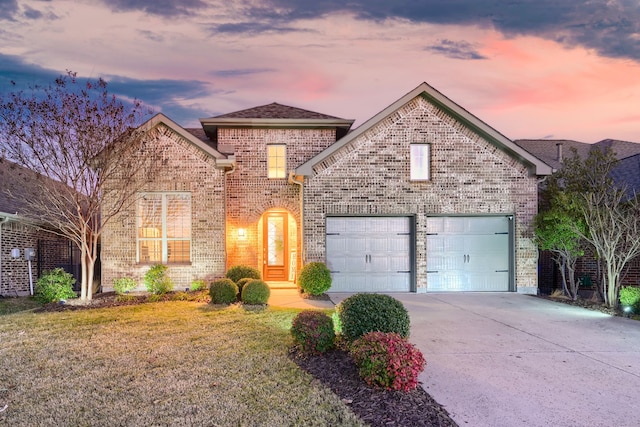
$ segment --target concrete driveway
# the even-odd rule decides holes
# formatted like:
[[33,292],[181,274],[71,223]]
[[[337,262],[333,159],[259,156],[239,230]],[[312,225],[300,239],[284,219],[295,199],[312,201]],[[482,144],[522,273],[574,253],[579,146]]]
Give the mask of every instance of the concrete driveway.
[[[428,364],[420,378],[426,391],[445,407],[460,426],[608,426],[639,426],[640,420],[640,322],[611,316],[530,296],[511,293],[450,293],[446,294],[389,294],[403,302],[411,317],[411,341],[421,349]],[[336,304],[350,294],[331,293],[331,298]]]

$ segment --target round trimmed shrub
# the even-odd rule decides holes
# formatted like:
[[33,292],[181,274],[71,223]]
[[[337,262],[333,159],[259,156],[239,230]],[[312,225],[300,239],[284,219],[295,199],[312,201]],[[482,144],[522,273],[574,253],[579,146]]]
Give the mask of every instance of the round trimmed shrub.
[[230,279],[236,283],[241,279],[246,278],[261,279],[261,275],[259,271],[255,268],[249,266],[243,265],[238,265],[232,267],[227,271],[225,276]]
[[118,295],[122,295],[127,293],[137,287],[137,282],[132,278],[124,277],[114,280],[113,285],[114,290]]
[[263,281],[258,279],[254,279],[244,285],[241,295],[241,300],[243,303],[251,305],[266,304],[270,295],[270,289],[267,284]]
[[312,295],[320,295],[329,290],[331,286],[332,280],[330,271],[324,263],[318,262],[312,262],[305,265],[300,272],[298,279],[298,284],[303,292]]
[[209,291],[211,298],[211,302],[214,304],[230,304],[236,302],[237,299],[238,289],[237,285],[230,279],[226,278],[222,278],[215,281],[211,283]]
[[246,277],[237,281],[236,283],[238,287],[239,293],[241,294],[243,287],[249,282],[257,279],[253,278]]
[[360,377],[369,384],[391,390],[409,391],[416,388],[418,384],[418,376],[425,366],[426,362],[420,350],[396,333],[370,332],[353,342],[350,348],[350,354],[358,368]]
[[314,354],[324,353],[334,347],[335,341],[335,333],[332,319],[326,314],[320,311],[308,310],[299,313],[294,319],[292,323],[291,333],[295,344],[305,353]]
[[34,293],[35,299],[42,303],[56,302],[72,298],[77,298],[77,294],[73,291],[73,286],[76,281],[72,275],[66,272],[61,268],[57,268],[52,270],[43,272],[43,273],[37,281],[35,286]]
[[151,267],[144,276],[144,281],[147,291],[153,294],[159,295],[167,293],[173,289],[173,283],[167,274],[168,266],[161,264],[156,264]]
[[388,295],[359,293],[351,296],[342,301],[336,308],[341,324],[343,336],[350,341],[354,341],[366,333],[375,331],[384,332],[394,332],[406,339],[409,335],[410,321],[408,312],[400,301]]

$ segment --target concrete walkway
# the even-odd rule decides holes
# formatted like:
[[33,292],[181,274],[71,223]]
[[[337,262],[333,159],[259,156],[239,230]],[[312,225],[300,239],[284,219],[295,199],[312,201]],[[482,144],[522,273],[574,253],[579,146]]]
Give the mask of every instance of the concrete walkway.
[[268,302],[269,306],[306,309],[330,309],[334,307],[334,305],[331,301],[311,300],[302,298],[296,288],[286,287],[278,288],[270,286],[270,296]]
[[[412,323],[410,341],[419,347],[427,359],[427,366],[420,378],[426,391],[445,407],[460,426],[480,427],[553,426],[640,426],[640,322],[611,316],[530,296],[511,293],[449,293],[445,294],[390,294],[402,302],[409,311]],[[351,294],[332,293],[330,298],[337,303]]]

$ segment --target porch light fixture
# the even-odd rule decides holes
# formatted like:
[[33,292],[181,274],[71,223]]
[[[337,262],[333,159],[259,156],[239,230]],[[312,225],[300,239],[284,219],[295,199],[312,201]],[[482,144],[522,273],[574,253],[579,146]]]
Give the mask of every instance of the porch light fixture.
[[238,231],[238,238],[242,240],[245,240],[246,238],[246,230],[243,228],[239,228]]

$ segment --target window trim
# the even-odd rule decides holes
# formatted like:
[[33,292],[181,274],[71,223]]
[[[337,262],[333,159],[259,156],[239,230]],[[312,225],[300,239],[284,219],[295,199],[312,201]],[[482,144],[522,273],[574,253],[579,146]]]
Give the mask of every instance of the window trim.
[[[193,232],[192,228],[193,222],[193,217],[192,198],[190,192],[141,192],[139,195],[136,205],[136,259],[138,264],[155,264],[159,263],[173,265],[190,265],[193,257],[192,250]],[[189,205],[189,236],[177,238],[175,237],[168,237],[168,226],[167,222],[168,206],[168,196],[181,196],[188,199]],[[159,238],[149,237],[140,237],[140,229],[142,226],[142,219],[140,201],[147,196],[160,196],[161,204],[161,215],[160,219],[161,231]],[[169,241],[189,241],[189,253],[187,261],[176,261],[170,262],[168,258],[169,248]],[[141,260],[140,245],[141,241],[160,241],[161,245],[161,261]]]
[[[286,179],[287,165],[287,148],[286,144],[280,143],[274,143],[270,144],[267,144],[267,179]],[[283,147],[283,157],[282,155],[283,162],[282,168],[278,168],[277,159],[281,158],[278,156],[270,156],[270,147]],[[271,171],[275,170],[277,176],[271,176]],[[276,165],[272,168],[272,161],[276,160]],[[278,172],[281,170],[282,172],[282,176],[279,176]]]
[[[431,181],[431,143],[423,143],[415,142],[410,144],[409,163],[410,163],[409,172],[410,181],[415,181],[420,182]],[[422,164],[418,164],[418,159],[415,159],[413,149],[414,147],[426,150],[426,154],[424,150],[421,158]],[[421,174],[421,176],[413,176],[418,175],[418,171],[422,171],[426,168],[426,174]]]

